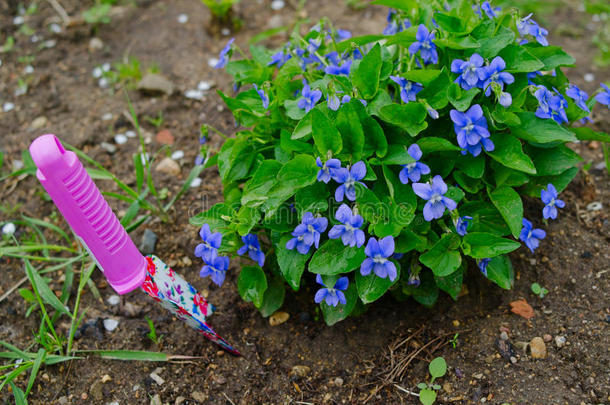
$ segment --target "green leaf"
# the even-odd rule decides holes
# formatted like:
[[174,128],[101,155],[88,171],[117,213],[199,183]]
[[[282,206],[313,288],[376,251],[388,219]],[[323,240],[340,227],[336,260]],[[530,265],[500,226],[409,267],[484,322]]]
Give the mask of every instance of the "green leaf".
[[296,192],[294,205],[296,210],[300,213],[301,217],[305,212],[309,211],[314,213],[328,210],[328,200],[329,194],[328,187],[322,182],[314,182],[312,185],[302,188]]
[[233,182],[237,180],[242,179],[248,176],[255,160],[257,153],[246,137],[240,137],[232,139],[227,139],[218,154],[218,166],[220,175],[224,184]]
[[588,127],[575,127],[571,128],[578,140],[584,140],[588,141],[592,140],[610,143],[610,135],[602,132],[597,132]]
[[308,269],[310,272],[323,275],[334,275],[349,272],[360,266],[366,256],[363,248],[349,247],[344,246],[340,239],[337,239],[325,241],[314,254],[309,264]]
[[418,140],[417,143],[420,148],[424,154],[435,152],[448,151],[460,151],[460,148],[452,143],[448,140],[443,138],[434,137],[430,137],[426,136]]
[[[287,152],[293,152],[302,153],[313,154],[313,146],[309,143],[294,139],[291,138],[291,133],[283,129],[280,136],[280,145],[283,150]],[[311,125],[310,127],[310,133],[311,131]]]
[[564,142],[572,142],[577,140],[577,139],[573,132],[560,125],[552,119],[541,119],[535,116],[534,112],[521,112],[516,114],[521,121],[521,125],[511,128],[512,133],[518,137],[529,141],[543,144],[557,141]]
[[360,91],[363,98],[370,99],[374,97],[378,90],[382,63],[381,52],[381,48],[379,44],[376,44],[363,58],[353,76],[352,82]]
[[450,38],[452,37],[438,39],[434,41],[437,46],[446,48],[459,50],[470,49],[475,49],[481,46],[480,42],[470,36],[463,36],[465,37]]
[[316,110],[316,107],[307,113],[298,123],[294,129],[291,135],[291,139],[295,140],[305,138],[307,139],[312,132],[312,111]]
[[495,283],[502,288],[508,290],[513,287],[514,279],[514,272],[510,258],[506,255],[501,255],[491,259],[487,266],[487,278]]
[[350,283],[348,289],[344,292],[346,299],[346,305],[339,304],[335,307],[330,306],[323,302],[320,305],[321,310],[325,321],[328,326],[331,326],[344,319],[353,311],[355,306],[358,299],[355,283]]
[[509,227],[513,236],[518,239],[522,226],[523,212],[523,204],[521,198],[517,192],[510,187],[505,186],[501,186],[492,191],[488,188],[488,194],[492,202],[504,219]]
[[280,169],[277,175],[277,180],[281,187],[293,189],[295,191],[299,188],[304,187],[315,182],[319,168],[316,165],[315,158],[310,155],[300,154],[302,155],[297,155]]
[[311,111],[312,126],[312,130],[314,142],[320,154],[324,157],[328,156],[329,151],[333,154],[337,154],[342,151],[343,146],[341,134],[324,113],[320,112],[317,108]]
[[443,109],[448,103],[447,91],[452,82],[452,80],[447,73],[447,71],[443,68],[440,75],[421,91],[417,95],[418,100],[426,100],[434,109]]
[[242,236],[247,235],[252,229],[252,228],[258,224],[261,218],[261,211],[257,208],[246,206],[245,205],[240,207],[234,219],[233,224],[236,225],[238,233]]
[[536,169],[530,158],[523,152],[521,141],[509,134],[503,134],[495,134],[491,139],[495,146],[494,151],[486,153],[491,157],[498,162],[507,167],[530,174],[536,174]]
[[335,124],[341,135],[342,139],[343,151],[341,153],[351,155],[351,159],[355,162],[361,158],[365,142],[365,135],[356,109],[359,108],[356,103],[362,107],[360,101],[354,99],[343,105],[340,109],[336,118]]
[[467,91],[462,90],[457,83],[452,83],[449,87],[447,92],[448,98],[452,105],[458,110],[463,112],[467,110],[470,106],[475,96],[480,93],[480,89],[476,88],[473,88]]
[[438,288],[450,295],[453,300],[457,300],[457,298],[462,289],[463,277],[465,264],[467,263],[463,262],[459,269],[447,276],[443,277],[434,276],[435,282]]
[[403,292],[412,295],[413,299],[422,305],[428,307],[432,307],[438,299],[439,294],[439,290],[435,283],[432,273],[428,271],[421,271],[420,276],[421,283],[418,287],[410,286],[403,286]]
[[436,400],[437,394],[434,390],[427,388],[424,389],[419,392],[419,398],[420,402],[424,405],[433,405]]
[[68,310],[68,309],[59,299],[50,288],[46,282],[32,266],[29,260],[25,260],[25,266],[26,274],[30,282],[36,290],[44,302],[50,305],[60,313],[72,318],[72,314]]
[[218,232],[222,232],[228,229],[229,222],[234,218],[235,211],[225,203],[217,203],[209,209],[190,218],[190,224],[200,227],[205,223],[208,223],[212,231]]
[[286,235],[281,238],[279,244],[275,245],[278,264],[282,274],[287,283],[291,286],[293,290],[298,291],[299,289],[302,275],[305,269],[305,264],[312,254],[312,248],[310,252],[304,255],[300,254],[296,249],[292,250],[286,249],[286,243],[293,237],[289,235]]
[[514,251],[520,247],[521,243],[508,239],[506,239],[490,233],[478,232],[470,232],[464,236],[464,244],[469,246],[464,246],[464,250],[467,255],[476,259],[491,258]]
[[406,131],[413,137],[426,128],[427,124],[425,121],[427,111],[423,104],[415,102],[411,102],[407,104],[397,104],[395,103],[382,107],[379,112],[382,120],[399,127]]
[[570,168],[575,167],[583,160],[578,154],[568,147],[564,145],[559,145],[554,148],[530,148],[529,153],[533,160],[538,176],[547,176],[558,175]]
[[506,63],[506,72],[517,73],[522,72],[527,73],[543,69],[544,65],[542,62],[530,53],[523,47],[515,44],[510,44],[500,51],[498,55],[503,58]]
[[463,34],[468,32],[463,20],[459,18],[448,14],[438,12],[434,14],[434,18],[439,27],[445,31],[452,33]]
[[355,281],[359,297],[364,304],[367,304],[375,301],[381,297],[386,291],[400,279],[400,265],[397,263],[393,263],[396,265],[397,273],[396,279],[392,282],[388,277],[384,278],[380,278],[373,272],[366,276],[362,275],[359,270],[355,271]]
[[247,266],[242,268],[238,278],[238,290],[241,297],[248,302],[253,302],[256,307],[259,308],[263,305],[264,294],[268,286],[265,274],[261,268],[257,266]]
[[483,58],[490,59],[498,55],[499,52],[514,41],[515,35],[512,31],[507,29],[492,37],[487,37],[479,38],[478,41],[480,43],[480,47],[477,51]]
[[446,361],[442,357],[438,357],[434,359],[429,363],[429,372],[432,377],[436,379],[437,378],[443,377],[446,373],[447,369]]
[[527,184],[521,189],[523,193],[536,198],[540,198],[540,192],[542,188],[546,188],[549,183],[553,184],[558,192],[562,192],[578,173],[579,169],[575,167],[570,169],[569,169],[558,175],[554,176],[547,176],[533,177],[528,184]]
[[455,234],[449,233],[443,235],[440,240],[425,253],[418,258],[420,262],[432,270],[435,276],[443,277],[451,274],[459,268],[462,261],[461,254],[456,250],[459,246],[460,242],[460,238]]
[[437,69],[416,69],[405,72],[401,76],[410,81],[422,84],[424,87],[429,85],[431,83],[441,75],[442,71]]
[[262,305],[259,309],[260,312],[263,317],[267,317],[275,312],[280,309],[283,304],[285,296],[285,287],[282,280],[278,277],[274,277],[270,282],[268,288],[264,293]]
[[264,160],[253,174],[252,178],[245,183],[241,199],[241,205],[247,205],[253,203],[261,203],[267,199],[267,194],[270,189],[276,182],[276,178],[279,171],[283,165],[275,160]]
[[367,111],[362,104],[359,102],[356,104],[352,104],[358,116],[363,129],[364,140],[363,153],[365,157],[369,157],[374,153],[376,153],[378,157],[382,157],[386,155],[388,148],[388,142],[382,127]]
[[456,163],[456,167],[460,169],[467,175],[472,178],[478,179],[483,177],[485,169],[485,159],[480,157],[475,157],[469,154],[461,157]]
[[528,51],[542,62],[545,66],[539,70],[547,71],[551,71],[561,66],[573,66],[575,63],[575,59],[557,46],[534,46],[528,47]]
[[408,12],[419,7],[419,6],[416,0],[375,0],[370,3],[376,5],[381,5],[389,7],[394,9],[406,11]]

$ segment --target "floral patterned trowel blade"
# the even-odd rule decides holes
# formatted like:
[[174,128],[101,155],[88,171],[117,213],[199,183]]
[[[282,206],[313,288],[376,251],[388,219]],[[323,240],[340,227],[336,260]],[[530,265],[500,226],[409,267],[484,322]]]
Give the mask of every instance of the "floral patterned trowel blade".
[[240,354],[213,331],[206,322],[206,317],[213,312],[213,306],[197,293],[193,287],[158,258],[154,256],[145,257],[140,253],[88,174],[74,152],[66,151],[58,138],[53,135],[41,135],[30,145],[30,153],[37,167],[37,177],[77,236],[93,258],[113,289],[119,294],[125,294],[139,287],[178,317],[203,334],[207,338],[233,354]]
[[241,354],[211,329],[206,322],[206,317],[214,312],[215,307],[199,294],[196,289],[175,272],[166,264],[156,256],[152,255],[146,257],[147,264],[145,280],[141,288],[150,296],[180,319],[196,330],[200,331],[207,338],[231,353],[237,355]]

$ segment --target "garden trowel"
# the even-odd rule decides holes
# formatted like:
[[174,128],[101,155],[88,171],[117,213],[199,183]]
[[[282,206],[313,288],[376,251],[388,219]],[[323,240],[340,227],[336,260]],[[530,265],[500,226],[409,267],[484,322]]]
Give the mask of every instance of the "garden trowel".
[[30,153],[37,167],[37,177],[81,242],[93,258],[113,289],[119,294],[126,294],[140,287],[151,297],[210,340],[236,356],[240,353],[219,336],[206,322],[206,317],[212,314],[214,306],[210,304],[187,282],[155,255],[143,256],[136,247],[74,152],[67,151],[55,135],[49,134],[41,136],[34,140],[30,147]]

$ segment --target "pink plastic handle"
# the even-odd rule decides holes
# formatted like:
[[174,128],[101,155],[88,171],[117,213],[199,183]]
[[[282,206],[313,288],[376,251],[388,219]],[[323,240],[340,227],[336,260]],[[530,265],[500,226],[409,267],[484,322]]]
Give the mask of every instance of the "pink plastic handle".
[[37,177],[75,233],[81,240],[104,274],[112,288],[119,294],[125,294],[141,286],[146,277],[146,260],[133,243],[74,152],[66,151],[57,137],[51,134],[39,136],[30,146],[30,153],[37,168]]

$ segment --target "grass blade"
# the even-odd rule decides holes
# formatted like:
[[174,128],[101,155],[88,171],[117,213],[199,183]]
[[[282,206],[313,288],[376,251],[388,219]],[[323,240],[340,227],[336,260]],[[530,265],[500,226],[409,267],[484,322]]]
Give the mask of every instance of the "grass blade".
[[72,319],[72,315],[59,299],[53,292],[48,285],[44,280],[31,265],[29,261],[25,259],[25,266],[26,274],[32,284],[36,289],[44,301],[50,305],[59,312],[68,316]]
[[18,387],[15,385],[13,381],[9,381],[9,384],[12,390],[14,396],[15,402],[16,405],[27,405],[28,403],[26,397],[27,397],[27,393],[24,394],[22,390]]
[[45,359],[46,351],[42,348],[40,348],[37,353],[36,357],[33,364],[28,384],[26,388],[25,394],[26,398],[33,386],[37,375],[39,370]]
[[97,355],[104,359],[127,361],[140,361],[163,362],[167,362],[177,360],[185,360],[200,359],[203,357],[179,355],[173,355],[160,352],[139,351],[125,350],[83,350],[76,353],[89,353]]

